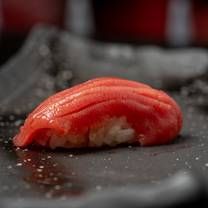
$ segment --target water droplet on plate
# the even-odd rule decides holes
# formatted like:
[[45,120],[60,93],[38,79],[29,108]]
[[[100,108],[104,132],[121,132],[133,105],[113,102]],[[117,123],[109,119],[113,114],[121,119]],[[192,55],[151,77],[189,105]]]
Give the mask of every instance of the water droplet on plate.
[[22,166],[22,163],[17,163],[16,166]]

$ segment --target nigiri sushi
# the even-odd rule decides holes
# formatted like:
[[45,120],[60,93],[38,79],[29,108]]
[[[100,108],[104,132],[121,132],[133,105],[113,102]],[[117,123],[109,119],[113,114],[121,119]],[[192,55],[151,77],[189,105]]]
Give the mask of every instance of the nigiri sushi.
[[53,149],[58,147],[71,148],[92,147],[111,146],[115,146],[122,143],[135,143],[144,146],[159,145],[171,142],[179,133],[182,127],[182,114],[179,106],[172,98],[162,91],[154,89],[147,85],[134,81],[117,78],[107,77],[103,77],[90,80],[86,82],[60,92],[50,97],[41,103],[27,118],[19,133],[13,139],[14,144],[19,147],[26,147],[33,143]]

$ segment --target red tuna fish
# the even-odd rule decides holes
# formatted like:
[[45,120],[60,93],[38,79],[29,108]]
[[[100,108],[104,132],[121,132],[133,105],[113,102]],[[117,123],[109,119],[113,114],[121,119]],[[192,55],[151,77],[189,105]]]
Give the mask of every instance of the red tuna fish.
[[114,146],[121,143],[137,143],[143,146],[158,145],[168,143],[174,139],[179,133],[182,127],[182,114],[180,108],[174,100],[162,91],[154,89],[147,85],[133,81],[122,79],[105,77],[91,80],[58,93],[50,97],[43,102],[30,114],[21,128],[19,134],[14,137],[14,144],[19,147],[25,147],[33,143],[52,148],[61,147],[69,148],[86,147]]

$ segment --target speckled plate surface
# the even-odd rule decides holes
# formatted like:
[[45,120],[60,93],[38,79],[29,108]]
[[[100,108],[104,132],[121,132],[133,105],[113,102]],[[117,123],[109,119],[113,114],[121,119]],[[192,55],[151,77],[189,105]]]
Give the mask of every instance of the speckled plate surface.
[[152,147],[124,146],[115,148],[95,149],[69,150],[59,149],[55,151],[31,148],[25,149],[15,148],[12,144],[11,139],[15,134],[24,119],[14,115],[2,116],[0,123],[0,162],[1,166],[0,185],[0,197],[8,197],[17,200],[23,200],[27,198],[46,198],[44,199],[56,198],[62,200],[70,198],[76,198],[86,193],[93,191],[99,192],[107,188],[116,187],[124,188],[128,185],[155,184],[160,183],[160,180],[170,176],[180,170],[197,169],[208,179],[208,152],[207,125],[208,115],[192,106],[185,104],[183,97],[175,96],[183,110],[184,118],[184,127],[180,136],[176,139],[174,143],[168,145]]

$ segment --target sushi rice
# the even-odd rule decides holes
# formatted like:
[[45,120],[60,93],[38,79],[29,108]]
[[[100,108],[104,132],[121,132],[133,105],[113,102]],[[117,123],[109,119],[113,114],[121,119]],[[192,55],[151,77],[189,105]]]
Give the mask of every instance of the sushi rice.
[[124,143],[133,143],[135,140],[135,131],[130,125],[125,117],[120,117],[118,118],[114,117],[106,120],[98,127],[93,127],[89,128],[89,130],[87,134],[83,135],[69,135],[62,137],[64,136],[52,135],[50,137],[49,146],[52,150],[58,147],[71,148],[78,147],[82,147],[86,146],[86,142],[87,142],[89,147],[113,146]]

